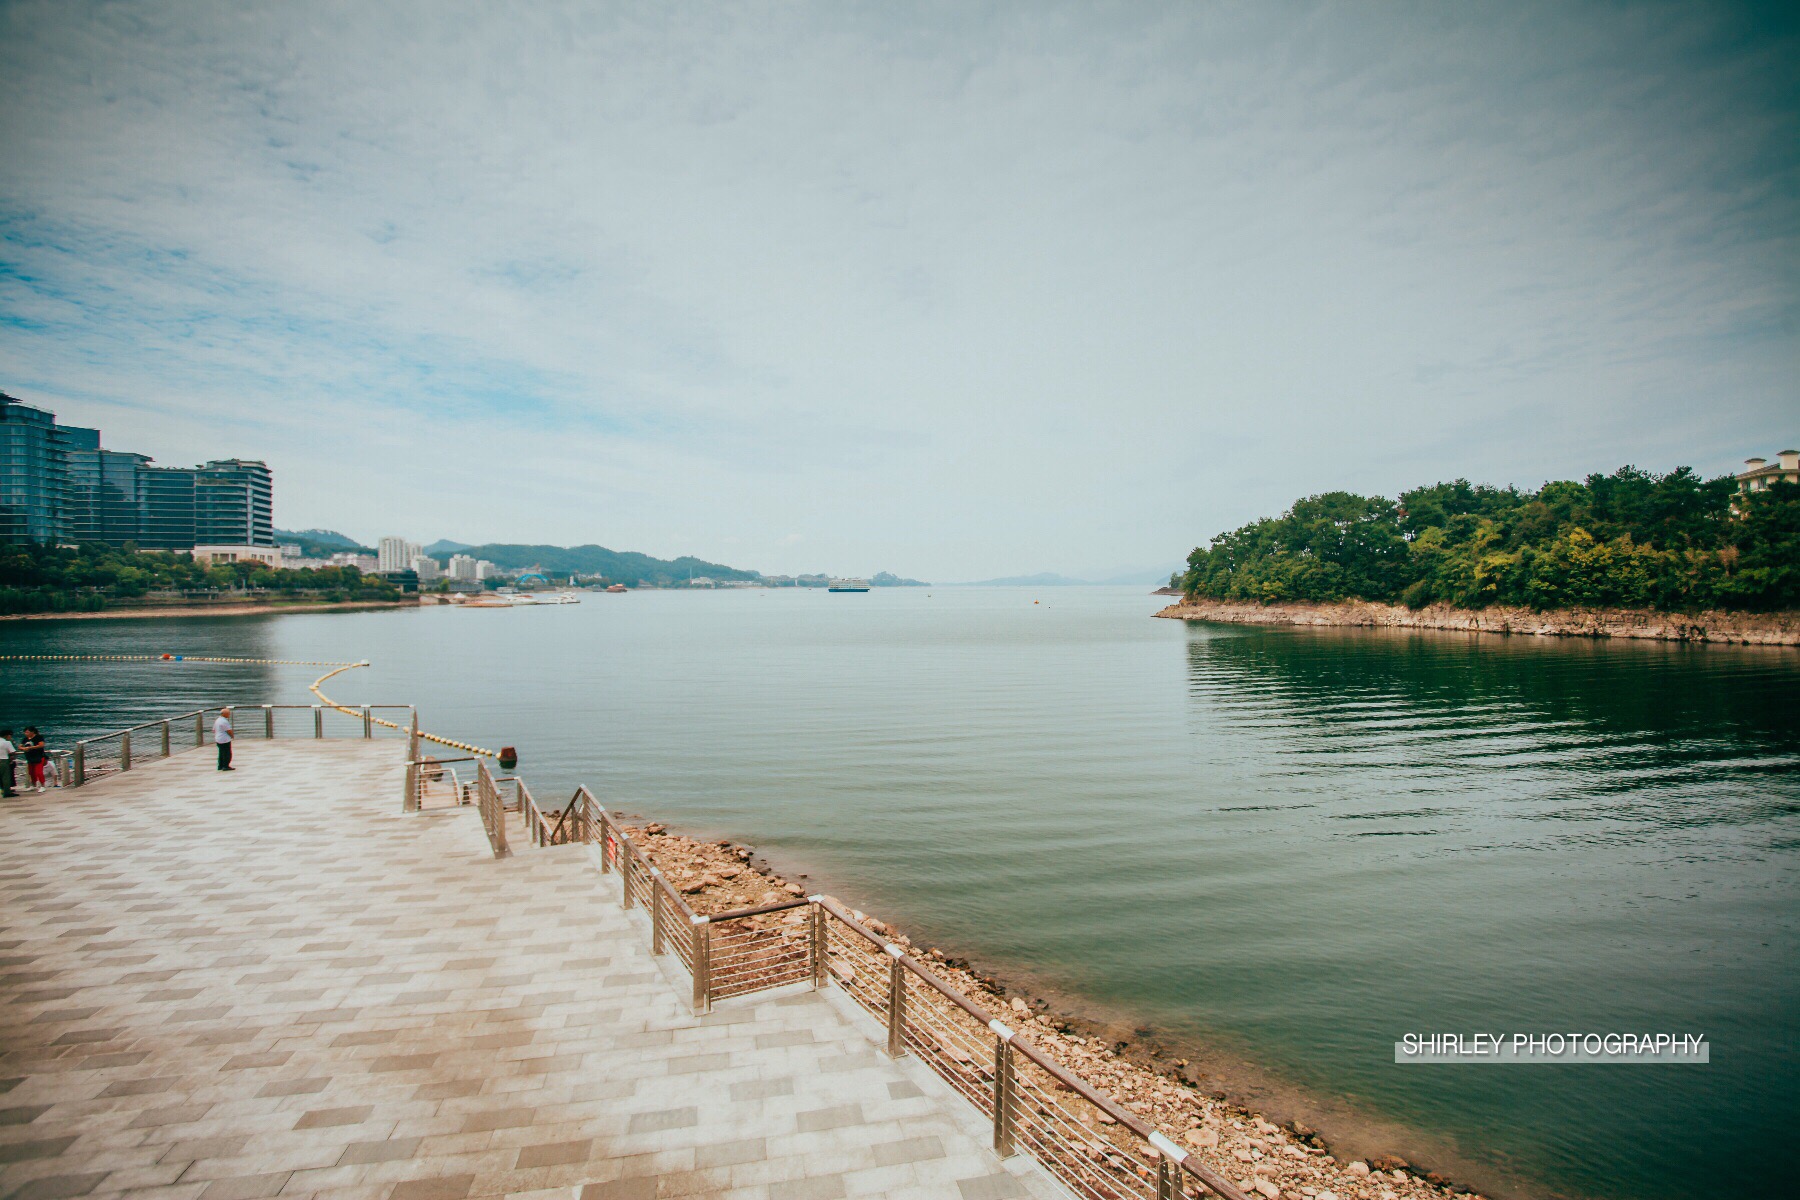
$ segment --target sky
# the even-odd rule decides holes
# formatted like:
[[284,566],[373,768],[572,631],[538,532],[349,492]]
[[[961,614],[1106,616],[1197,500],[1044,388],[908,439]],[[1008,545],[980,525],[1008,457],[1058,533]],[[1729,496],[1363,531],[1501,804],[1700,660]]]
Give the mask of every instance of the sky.
[[1384,493],[1451,477],[1524,486],[1632,465],[1720,474],[1800,440],[1800,23],[1781,8],[1704,4],[834,4],[88,3],[0,3],[0,388],[165,463],[263,457],[275,472],[277,525],[429,540],[587,543],[783,572],[894,573],[941,582],[1048,570],[1086,576],[1175,567],[1197,543],[1319,491]]

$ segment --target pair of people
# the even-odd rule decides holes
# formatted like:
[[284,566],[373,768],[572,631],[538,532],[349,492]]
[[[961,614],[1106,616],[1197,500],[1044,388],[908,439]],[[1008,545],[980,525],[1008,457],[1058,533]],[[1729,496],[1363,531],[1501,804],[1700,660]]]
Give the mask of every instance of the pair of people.
[[0,729],[0,796],[9,797],[17,795],[14,761],[14,755],[22,753],[25,759],[32,790],[40,793],[45,790],[48,761],[48,749],[42,733],[35,726],[26,726],[18,742],[14,743],[12,729]]

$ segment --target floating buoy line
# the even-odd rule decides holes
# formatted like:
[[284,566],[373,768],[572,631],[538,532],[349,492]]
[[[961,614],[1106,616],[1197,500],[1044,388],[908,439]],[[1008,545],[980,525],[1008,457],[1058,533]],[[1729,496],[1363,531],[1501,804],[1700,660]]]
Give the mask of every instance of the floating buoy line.
[[[326,681],[343,672],[371,666],[370,661],[336,662],[174,654],[165,653],[154,655],[0,655],[0,662],[167,662],[171,663],[192,662],[216,664],[289,665],[333,668],[310,684],[309,689],[325,707],[359,718],[363,716],[361,708],[342,704],[331,699],[320,689]],[[492,758],[500,757],[496,751],[421,730],[417,734],[422,739],[474,755]],[[370,714],[368,719],[375,724],[401,732],[411,732],[406,726]]]

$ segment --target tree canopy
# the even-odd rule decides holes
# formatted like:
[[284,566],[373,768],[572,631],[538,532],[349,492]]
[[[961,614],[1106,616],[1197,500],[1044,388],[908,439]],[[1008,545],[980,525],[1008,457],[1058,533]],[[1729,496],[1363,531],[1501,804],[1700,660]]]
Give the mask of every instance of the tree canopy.
[[306,593],[347,600],[398,600],[399,592],[383,578],[364,576],[353,566],[288,571],[257,562],[208,565],[180,552],[143,552],[91,542],[72,547],[25,542],[0,542],[0,612],[93,611],[105,607],[108,601],[137,599],[152,591],[262,590],[289,594]]
[[1262,602],[1367,600],[1421,607],[1436,601],[1470,609],[1513,604],[1541,609],[1604,606],[1686,611],[1714,608],[1769,610],[1800,608],[1800,487],[1782,482],[1761,493],[1739,494],[1732,476],[1706,480],[1685,466],[1662,476],[1627,466],[1610,474],[1548,483],[1534,492],[1472,484],[1463,479],[1412,489],[1395,500],[1336,491],[1299,500],[1288,512],[1219,535],[1189,556],[1187,570],[1171,581],[1189,596]]

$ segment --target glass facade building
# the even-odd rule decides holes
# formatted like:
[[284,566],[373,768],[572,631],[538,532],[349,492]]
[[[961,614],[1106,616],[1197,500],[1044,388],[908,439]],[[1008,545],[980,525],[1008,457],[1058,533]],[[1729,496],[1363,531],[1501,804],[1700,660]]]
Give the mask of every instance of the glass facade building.
[[190,550],[197,544],[273,546],[272,475],[264,462],[241,459],[215,460],[194,468],[158,468],[147,455],[103,449],[98,429],[56,425],[53,413],[20,403],[0,392],[0,540],[95,542],[153,550]]

